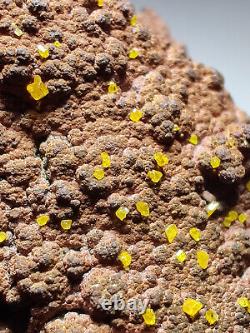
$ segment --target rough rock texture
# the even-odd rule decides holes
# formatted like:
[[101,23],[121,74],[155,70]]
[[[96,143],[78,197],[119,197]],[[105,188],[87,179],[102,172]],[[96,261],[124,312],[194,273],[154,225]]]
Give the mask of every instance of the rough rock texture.
[[[59,333],[138,333],[143,332],[172,333],[189,332],[248,333],[249,315],[246,310],[236,305],[237,298],[243,296],[250,298],[250,246],[249,219],[244,225],[236,221],[228,230],[222,223],[229,210],[250,214],[250,194],[245,187],[250,175],[250,120],[237,109],[223,86],[223,79],[219,73],[189,59],[184,48],[172,40],[162,23],[152,14],[146,12],[139,17],[137,26],[131,27],[130,20],[134,14],[132,6],[126,1],[106,0],[101,9],[95,0],[65,0],[57,1],[35,0],[0,0],[0,229],[7,232],[8,239],[0,245],[0,332]],[[102,299],[111,299],[116,294],[126,299],[149,299],[149,306],[154,309],[157,319],[156,326],[147,328],[140,314],[123,311],[103,310],[100,304]],[[156,186],[147,178],[147,171],[158,168],[153,157],[155,151],[165,151],[169,158],[169,164],[163,167],[163,178]],[[37,103],[32,99],[25,88],[39,74],[49,89],[49,95]],[[196,318],[191,320],[182,312],[182,303],[187,296],[200,300],[205,305]],[[111,167],[105,170],[105,178],[99,181],[92,176],[94,168],[101,165],[100,153],[105,151],[111,155]],[[206,249],[211,259],[207,270],[200,269],[196,262],[196,249]],[[173,222],[178,226],[179,233],[173,244],[168,244],[163,230]],[[117,258],[123,248],[133,255],[130,270],[124,270]],[[139,199],[150,204],[150,216],[143,219],[134,207]],[[219,322],[210,327],[203,315],[208,308],[213,308],[219,315]],[[208,219],[205,206],[214,199],[221,203],[221,208]],[[142,110],[144,116],[140,122],[133,124],[128,115],[134,107]],[[202,229],[202,239],[198,244],[189,237],[189,230],[192,226]],[[47,46],[51,52],[49,58],[43,61],[36,50],[38,43]],[[123,223],[116,218],[115,211],[121,206],[128,207],[129,213]],[[36,217],[42,213],[50,215],[50,222],[42,228],[36,222]],[[182,248],[187,254],[186,263],[178,264],[174,253]],[[63,219],[73,219],[73,225],[69,231],[63,231],[59,223]],[[117,94],[108,94],[108,84],[112,79],[120,87]],[[221,165],[216,169],[211,168],[210,159],[215,155],[221,159]],[[199,145],[192,145],[187,141],[193,132],[199,137]],[[127,53],[134,48],[139,49],[139,57],[130,60]],[[13,23],[23,30],[23,35],[19,37],[14,34]],[[61,47],[53,46],[54,41],[61,41]]]

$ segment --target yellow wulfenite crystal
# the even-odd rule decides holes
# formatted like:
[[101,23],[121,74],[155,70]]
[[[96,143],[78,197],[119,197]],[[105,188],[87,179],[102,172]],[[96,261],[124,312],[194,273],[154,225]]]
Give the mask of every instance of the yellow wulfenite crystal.
[[176,124],[174,124],[173,131],[176,132],[180,131],[180,127]]
[[249,302],[248,298],[244,297],[241,297],[237,299],[237,304],[241,306],[243,308],[247,308],[249,306]]
[[37,50],[41,58],[46,59],[49,57],[49,49],[48,49],[42,45],[40,43],[37,47]]
[[12,27],[14,29],[14,33],[17,37],[21,37],[23,35],[23,31],[15,24],[13,22]]
[[0,231],[0,243],[3,243],[6,239],[7,241],[7,236],[6,232],[2,231]]
[[101,155],[102,163],[102,167],[107,168],[109,168],[111,165],[111,160],[109,154],[106,152],[102,152]]
[[221,162],[220,158],[216,156],[213,156],[210,160],[210,164],[214,170],[215,169],[218,168],[220,166]]
[[58,41],[56,41],[53,43],[55,47],[60,48],[61,47],[61,43]]
[[197,242],[199,242],[201,239],[201,233],[200,229],[196,228],[191,228],[189,231],[189,235]]
[[125,207],[119,207],[116,211],[116,213],[115,213],[118,219],[120,219],[122,221],[124,220],[129,212],[129,209]]
[[97,180],[101,180],[105,177],[105,173],[103,169],[99,167],[95,168],[95,169],[93,173],[93,175]]
[[72,226],[72,220],[63,220],[62,219],[61,224],[62,229],[66,230],[70,230]]
[[238,213],[236,211],[232,210],[233,211],[229,211],[227,215],[224,219],[223,224],[224,226],[229,228],[231,226],[232,222],[236,221],[238,217]]
[[169,163],[169,159],[168,159],[167,155],[161,152],[157,152],[154,154],[154,158],[156,162],[159,167],[163,167]]
[[163,175],[163,173],[159,171],[155,170],[150,170],[152,171],[148,171],[147,175],[150,180],[154,183],[158,183],[161,179]]
[[216,323],[218,321],[219,317],[218,315],[214,310],[210,309],[206,311],[205,316],[206,319],[210,325],[212,325]]
[[130,24],[133,28],[134,27],[137,25],[137,17],[135,14],[130,20]]
[[182,263],[186,260],[187,256],[185,252],[182,250],[180,250],[176,252],[176,259],[181,263]]
[[113,81],[111,81],[110,83],[109,81],[108,88],[108,92],[109,94],[113,94],[117,93],[119,89],[117,84]]
[[231,211],[229,211],[227,216],[230,221],[233,222],[237,220],[238,216],[238,212],[233,210]]
[[246,188],[250,193],[250,179],[246,184]]
[[209,256],[207,252],[204,250],[198,250],[196,255],[197,257],[197,262],[199,266],[203,269],[207,269],[209,260]]
[[140,110],[135,108],[130,112],[129,116],[130,120],[134,122],[139,122],[143,116],[143,112]]
[[208,218],[209,217],[220,207],[220,203],[216,201],[213,201],[209,203],[206,208],[207,214]]
[[34,78],[34,82],[28,85],[27,86],[27,90],[30,94],[33,99],[37,101],[45,97],[49,92],[48,88],[47,87],[42,81],[41,77],[39,75],[35,75]]
[[223,225],[228,228],[231,226],[232,222],[230,218],[229,217],[225,217],[223,221]]
[[122,264],[124,269],[127,270],[128,270],[132,261],[132,258],[129,252],[124,250],[122,250],[118,256],[118,258]]
[[197,228],[194,227],[190,229],[189,232],[190,236],[197,242],[199,242],[201,238],[201,231]]
[[247,218],[247,215],[245,213],[241,213],[238,217],[239,222],[242,223],[246,222]]
[[188,298],[184,301],[182,308],[183,312],[190,316],[192,318],[194,318],[199,312],[202,309],[203,305],[202,303],[194,299]]
[[144,322],[147,326],[154,326],[156,323],[156,316],[153,309],[149,308],[147,308],[145,312],[142,316],[143,316]]
[[43,215],[38,216],[36,219],[37,224],[42,227],[42,226],[46,225],[49,221],[50,219],[49,215],[45,214],[41,214]]
[[138,49],[131,49],[129,52],[129,58],[131,59],[135,59],[139,56],[139,52]]
[[176,225],[174,224],[172,224],[167,227],[166,226],[165,233],[165,234],[167,238],[169,243],[172,243],[178,234],[178,229]]
[[194,144],[192,145],[197,145],[199,140],[198,141],[198,136],[196,134],[192,134],[189,139],[189,141],[188,139],[189,143]]
[[147,217],[150,215],[150,212],[148,203],[142,201],[138,201],[136,204],[136,208],[137,210],[142,216]]
[[97,0],[97,4],[99,7],[103,7],[104,3],[104,0]]

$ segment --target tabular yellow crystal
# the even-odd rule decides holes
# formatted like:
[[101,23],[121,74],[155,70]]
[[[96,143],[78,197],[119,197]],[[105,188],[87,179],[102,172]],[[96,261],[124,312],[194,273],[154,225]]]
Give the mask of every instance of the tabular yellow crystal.
[[55,47],[60,48],[61,47],[61,43],[58,41],[56,41],[53,43]]
[[174,224],[172,224],[167,227],[166,226],[165,233],[165,234],[167,238],[169,243],[172,243],[178,234],[178,229],[176,225]]
[[153,309],[147,308],[145,312],[142,316],[143,316],[144,322],[147,326],[154,326],[156,323],[156,316]]
[[49,215],[45,214],[43,214],[39,216],[36,218],[36,221],[39,226],[43,226],[47,224],[48,223],[50,219]]
[[242,223],[246,222],[247,218],[247,215],[245,213],[241,213],[238,217],[239,222]]
[[130,24],[133,28],[134,27],[137,25],[137,17],[135,14],[130,20]]
[[157,152],[154,154],[154,158],[156,162],[159,167],[162,167],[168,164],[169,163],[169,159],[168,159],[167,155],[161,152]]
[[46,59],[49,57],[49,49],[45,48],[44,46],[39,44],[37,47],[37,50],[41,58]]
[[250,193],[250,179],[246,184],[246,188]]
[[111,81],[110,83],[109,81],[108,89],[108,93],[110,94],[114,94],[118,92],[118,88],[119,89],[117,84],[113,81]]
[[139,122],[143,116],[143,112],[141,110],[137,109],[133,109],[130,113],[129,116],[130,120],[134,122]]
[[34,78],[34,82],[28,85],[27,86],[27,90],[35,101],[39,100],[45,97],[49,92],[48,88],[47,87],[42,81],[41,77],[39,75],[35,75]]
[[136,59],[139,55],[139,51],[136,49],[131,49],[129,52],[129,58],[132,59]]
[[129,269],[130,265],[132,261],[132,258],[129,252],[124,250],[122,250],[118,256],[118,258],[122,264],[124,269],[126,270]]
[[220,203],[216,201],[213,201],[209,203],[206,208],[207,214],[208,218],[209,217],[220,207]]
[[183,312],[190,316],[192,318],[194,318],[199,312],[202,309],[203,305],[202,303],[194,299],[188,298],[184,301],[182,308]]
[[115,213],[118,219],[120,219],[122,221],[124,220],[129,212],[129,209],[125,207],[119,207],[116,211],[116,213]]
[[221,162],[220,158],[216,156],[213,156],[210,160],[210,164],[214,170],[215,169],[218,168],[220,166]]
[[3,243],[6,239],[7,241],[7,233],[3,231],[0,231],[0,243]]
[[180,251],[177,251],[176,255],[176,259],[181,263],[182,263],[186,260],[187,256],[185,252],[182,250],[178,250]]
[[249,302],[248,298],[244,297],[241,297],[237,299],[237,304],[244,308],[247,308],[249,306]]
[[98,167],[94,170],[93,175],[97,180],[101,180],[105,177],[105,173],[103,169],[99,167]]
[[97,0],[97,4],[99,7],[103,7],[104,3],[104,0]]
[[231,226],[232,222],[230,218],[229,217],[225,217],[223,221],[223,225],[228,228]]
[[15,24],[13,22],[12,26],[14,30],[14,34],[18,37],[21,37],[23,35],[23,31]]
[[201,238],[201,231],[197,228],[194,227],[190,229],[189,232],[190,236],[197,242],[199,242]]
[[238,216],[238,212],[233,210],[231,211],[229,211],[227,216],[230,221],[231,219],[231,222],[233,222],[237,220]]
[[150,215],[150,212],[148,203],[142,201],[138,201],[136,204],[136,208],[137,210],[142,216],[147,217]]
[[196,255],[197,257],[197,262],[199,266],[203,269],[207,269],[209,260],[209,256],[207,252],[204,250],[198,250]]
[[198,141],[198,136],[196,134],[192,134],[189,139],[188,141],[192,144],[195,145],[197,145],[199,140]]
[[180,131],[180,127],[176,124],[174,124],[173,131],[176,132]]
[[72,220],[63,220],[62,219],[61,224],[62,229],[66,230],[70,230],[72,226]]
[[210,309],[206,311],[205,316],[206,319],[210,325],[212,325],[216,323],[218,321],[219,317],[218,315],[214,310]]
[[152,171],[148,171],[147,175],[150,180],[155,183],[158,183],[161,179],[163,175],[163,173],[159,171],[155,170],[150,170]]
[[106,152],[102,152],[101,155],[102,163],[102,167],[107,168],[109,168],[111,165],[111,160],[109,154]]

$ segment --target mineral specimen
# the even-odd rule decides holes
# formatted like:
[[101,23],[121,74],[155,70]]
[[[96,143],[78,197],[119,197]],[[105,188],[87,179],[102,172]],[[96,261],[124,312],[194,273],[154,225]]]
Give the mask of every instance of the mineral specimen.
[[[250,200],[250,119],[236,107],[223,85],[223,77],[216,71],[192,61],[181,46],[171,38],[168,31],[155,15],[147,11],[137,16],[127,0],[0,0],[0,308],[0,331],[10,333],[141,333],[145,332],[166,333],[247,333],[249,329],[250,293],[250,237],[249,228]],[[122,306],[117,310],[112,305],[118,297],[122,304],[145,304],[144,310]]]

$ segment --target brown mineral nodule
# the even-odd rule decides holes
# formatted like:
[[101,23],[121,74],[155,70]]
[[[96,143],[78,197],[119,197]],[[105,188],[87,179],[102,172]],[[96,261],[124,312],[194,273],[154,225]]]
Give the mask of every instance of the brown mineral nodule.
[[[0,331],[18,333],[141,333],[145,332],[166,333],[248,333],[250,304],[250,232],[250,121],[246,114],[237,109],[224,87],[223,77],[216,71],[194,62],[186,55],[185,49],[171,38],[168,31],[154,14],[147,11],[136,17],[132,6],[126,0],[64,0],[60,1],[36,0],[0,0],[0,297]],[[114,308],[117,298],[124,304],[121,308]],[[183,304],[188,301],[197,302],[187,308]],[[201,304],[202,308],[197,313],[194,304]]]

